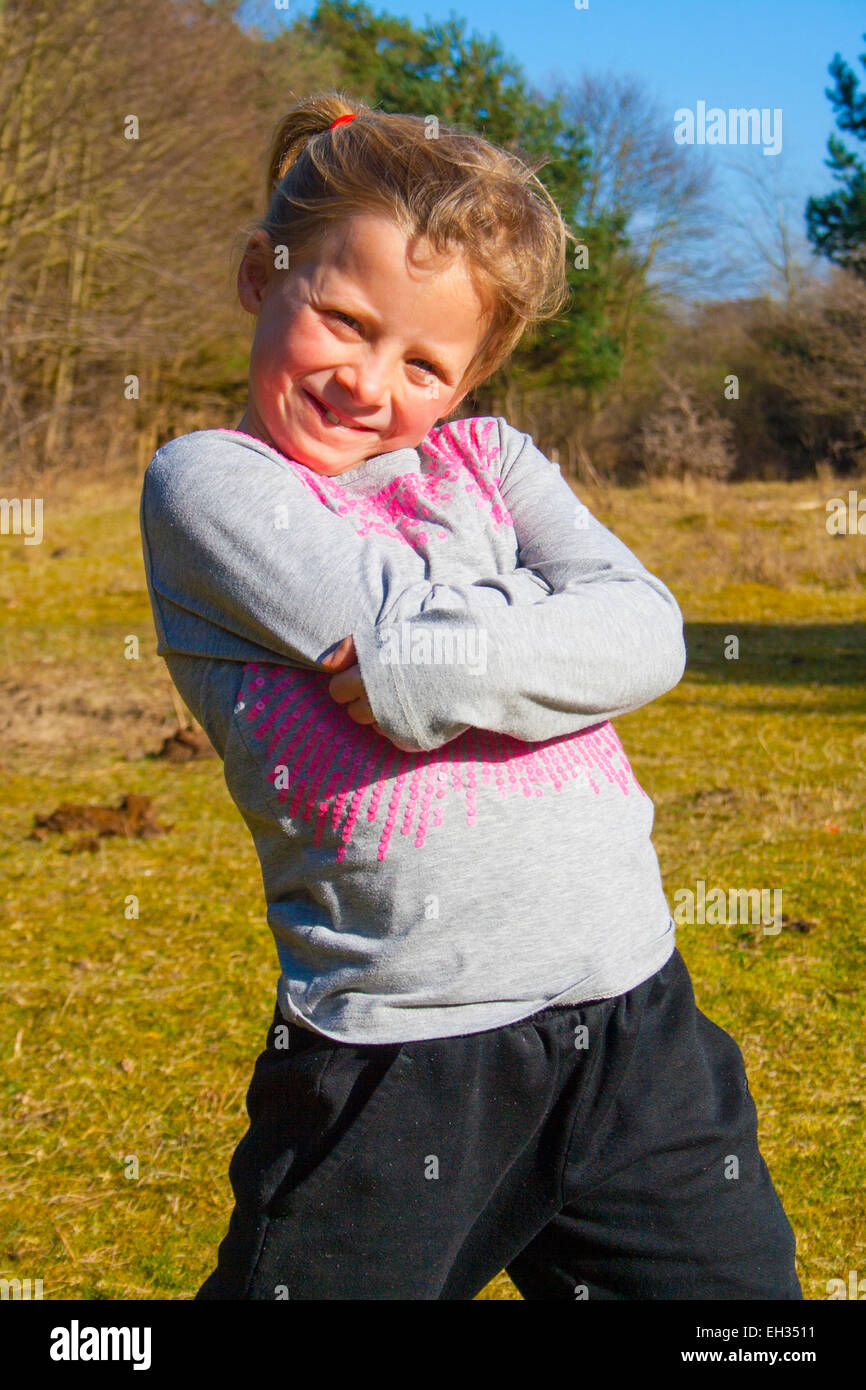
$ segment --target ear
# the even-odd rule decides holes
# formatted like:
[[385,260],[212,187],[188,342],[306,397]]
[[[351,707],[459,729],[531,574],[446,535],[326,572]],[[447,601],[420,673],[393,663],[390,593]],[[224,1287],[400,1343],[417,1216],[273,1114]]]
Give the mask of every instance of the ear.
[[254,315],[258,314],[266,296],[271,277],[273,262],[273,248],[267,233],[260,229],[250,235],[237,275],[237,292],[243,308]]

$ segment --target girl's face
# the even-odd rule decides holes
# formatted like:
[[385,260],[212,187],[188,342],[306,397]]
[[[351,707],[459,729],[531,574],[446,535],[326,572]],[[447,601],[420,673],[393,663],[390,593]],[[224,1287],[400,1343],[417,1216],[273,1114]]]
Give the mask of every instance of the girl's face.
[[428,246],[408,240],[388,217],[364,213],[330,229],[315,260],[288,270],[274,268],[274,249],[263,231],[254,235],[237,275],[240,303],[258,318],[250,358],[248,407],[239,428],[321,474],[335,476],[378,454],[418,445],[434,424],[465,396],[458,386],[479,348],[488,323],[462,257],[427,262]]

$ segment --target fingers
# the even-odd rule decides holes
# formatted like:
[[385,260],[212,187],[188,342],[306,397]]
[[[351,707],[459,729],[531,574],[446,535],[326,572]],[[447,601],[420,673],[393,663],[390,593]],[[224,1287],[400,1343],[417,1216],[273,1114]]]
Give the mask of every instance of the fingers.
[[362,680],[353,638],[350,634],[320,663],[326,670],[335,672],[328,684],[328,692],[333,699],[344,706],[348,715],[357,723],[371,726],[378,735],[385,737],[376,722]]
[[360,668],[357,664],[332,676],[328,684],[328,692],[338,703],[345,704],[366,698],[366,692],[360,674]]
[[359,665],[356,665],[335,675],[328,683],[328,691],[333,699],[344,706],[350,717],[356,722],[362,724],[373,724],[375,717],[366,695],[366,691],[361,678]]
[[348,715],[357,723],[363,725],[375,725],[375,717],[365,697],[348,705],[344,706]]
[[340,672],[357,663],[357,657],[353,637],[348,634],[328,656],[322,659],[321,663],[327,670]]

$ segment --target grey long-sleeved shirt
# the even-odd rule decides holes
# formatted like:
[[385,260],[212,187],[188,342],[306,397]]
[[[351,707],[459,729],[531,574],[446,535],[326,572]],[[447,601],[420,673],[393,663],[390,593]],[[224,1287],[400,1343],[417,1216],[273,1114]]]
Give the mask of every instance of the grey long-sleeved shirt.
[[[517,1021],[547,1006],[620,995],[662,967],[675,947],[675,932],[652,843],[653,803],[637,782],[610,720],[671,690],[686,667],[681,613],[671,592],[578,500],[555,464],[502,418],[482,417],[439,425],[418,446],[378,455],[331,479],[234,430],[202,430],[160,447],[145,472],[141,506],[143,552],[159,648],[177,687],[222,756],[227,787],[253,835],[281,970],[277,999],[284,1017],[342,1042],[383,1043],[475,1032]],[[355,722],[328,693],[329,674],[317,664],[350,633],[380,734]]]

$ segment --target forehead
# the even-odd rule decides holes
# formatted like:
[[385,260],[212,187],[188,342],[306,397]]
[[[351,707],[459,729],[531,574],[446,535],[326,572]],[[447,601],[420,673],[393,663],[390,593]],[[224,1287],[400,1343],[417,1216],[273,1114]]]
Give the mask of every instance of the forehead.
[[429,288],[439,294],[451,288],[464,299],[469,292],[477,301],[477,295],[466,257],[458,250],[444,255],[437,253],[423,237],[408,237],[390,218],[372,213],[360,213],[331,227],[322,242],[317,260],[317,271],[373,285],[380,282],[384,288],[391,282],[420,289]]

